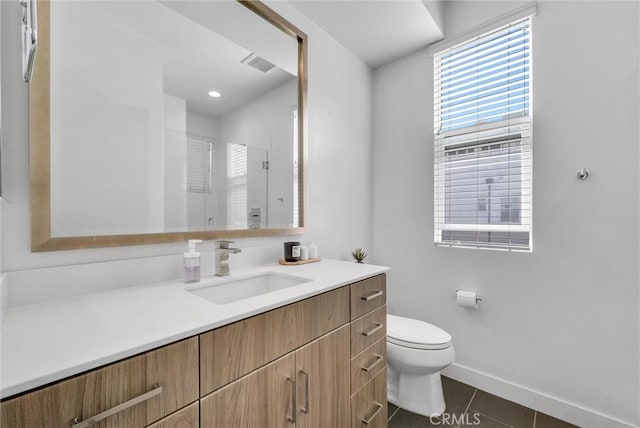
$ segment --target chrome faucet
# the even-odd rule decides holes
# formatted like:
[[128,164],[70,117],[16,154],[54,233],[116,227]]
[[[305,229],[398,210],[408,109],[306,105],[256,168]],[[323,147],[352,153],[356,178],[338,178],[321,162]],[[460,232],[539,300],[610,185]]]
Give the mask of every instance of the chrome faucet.
[[215,256],[215,276],[227,276],[230,274],[229,267],[229,254],[235,254],[241,252],[241,249],[237,248],[230,248],[229,245],[235,241],[229,241],[222,240],[216,241]]

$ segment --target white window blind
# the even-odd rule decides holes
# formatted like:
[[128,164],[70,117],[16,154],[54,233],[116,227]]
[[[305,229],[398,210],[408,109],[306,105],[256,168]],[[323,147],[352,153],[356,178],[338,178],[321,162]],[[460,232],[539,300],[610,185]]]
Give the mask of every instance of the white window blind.
[[189,135],[187,138],[187,145],[186,186],[188,192],[199,193],[211,193],[212,148],[213,143],[203,138]]
[[299,169],[298,148],[299,144],[298,137],[298,111],[294,109],[293,114],[293,199],[292,197],[293,205],[293,227],[299,227],[299,216],[298,212],[299,198]]
[[248,207],[247,202],[248,195],[247,188],[247,174],[248,170],[247,165],[247,145],[229,143],[227,146],[227,176],[229,187],[227,208],[228,222],[235,228],[247,228]]
[[435,145],[434,240],[437,245],[531,251],[532,201],[531,99],[531,18],[527,17],[440,52],[434,55],[434,115]]

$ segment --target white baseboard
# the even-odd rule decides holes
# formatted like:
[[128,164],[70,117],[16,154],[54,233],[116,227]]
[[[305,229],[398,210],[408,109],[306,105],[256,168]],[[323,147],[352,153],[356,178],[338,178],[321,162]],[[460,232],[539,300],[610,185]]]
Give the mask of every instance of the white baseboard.
[[592,428],[635,427],[632,423],[626,422],[611,416],[600,413],[543,393],[510,382],[459,364],[454,363],[441,373],[446,376],[477,388],[500,397],[539,411],[559,419],[579,426]]

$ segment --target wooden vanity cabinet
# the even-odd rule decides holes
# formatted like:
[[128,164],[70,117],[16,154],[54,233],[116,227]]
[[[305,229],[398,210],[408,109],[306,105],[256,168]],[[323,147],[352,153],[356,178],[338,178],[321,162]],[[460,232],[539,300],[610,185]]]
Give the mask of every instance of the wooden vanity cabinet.
[[290,427],[346,427],[350,425],[349,362],[349,326],[346,325],[225,386],[201,399],[201,427],[285,428]]
[[351,295],[351,366],[350,370],[351,406],[351,428],[358,428],[365,427],[372,428],[379,428],[386,427],[388,410],[387,403],[387,394],[386,371],[387,367],[386,344],[386,276],[382,274],[350,285]]
[[144,427],[198,400],[198,339],[194,337],[80,375],[6,401],[2,403],[1,414],[2,428],[41,428],[82,427],[87,426],[104,428],[115,427]]
[[2,428],[80,428],[89,427],[164,428],[299,427],[303,428],[382,427],[386,425],[386,296],[385,275],[381,274],[220,328],[59,382],[2,402],[1,413]]
[[199,402],[194,402],[194,403],[147,427],[148,428],[199,428],[200,424],[199,409],[200,409]]
[[298,394],[297,399],[298,409],[296,421],[296,427],[308,428],[315,427],[348,427],[350,417],[349,389],[350,379],[350,366],[349,349],[350,327],[346,325],[296,351],[296,377]]
[[386,302],[386,275],[383,274],[351,284],[350,289],[351,320],[354,320],[385,304]]
[[361,427],[365,426],[369,428],[384,428],[387,424],[388,406],[386,388],[387,390],[386,366],[370,381],[365,384],[365,386],[352,396],[351,402],[352,414],[352,428]]
[[200,394],[204,395],[217,389],[331,331],[349,322],[349,287],[343,287],[243,320],[239,321],[200,335]]
[[377,427],[386,425],[387,412],[386,395],[386,290],[385,275],[379,275],[221,328],[200,336],[201,371],[201,427],[233,427],[252,428],[275,427],[336,427],[361,427],[368,424]]
[[296,387],[295,380],[295,354],[289,354],[239,379],[204,397],[200,400],[201,412],[201,426],[209,428],[221,427],[228,428],[238,427],[255,428],[271,427],[276,428],[288,428],[294,416]]

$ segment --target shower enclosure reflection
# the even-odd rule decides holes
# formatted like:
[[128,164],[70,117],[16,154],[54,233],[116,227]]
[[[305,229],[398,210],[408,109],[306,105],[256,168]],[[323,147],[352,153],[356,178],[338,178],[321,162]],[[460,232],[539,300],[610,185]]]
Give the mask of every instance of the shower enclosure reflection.
[[292,189],[278,189],[278,172],[270,169],[269,154],[268,150],[230,142],[222,142],[213,137],[190,134],[165,128],[165,158],[164,162],[165,192],[164,222],[166,231],[201,230],[256,229],[292,223],[293,204],[282,197],[278,199],[269,199],[269,194],[288,193]]

